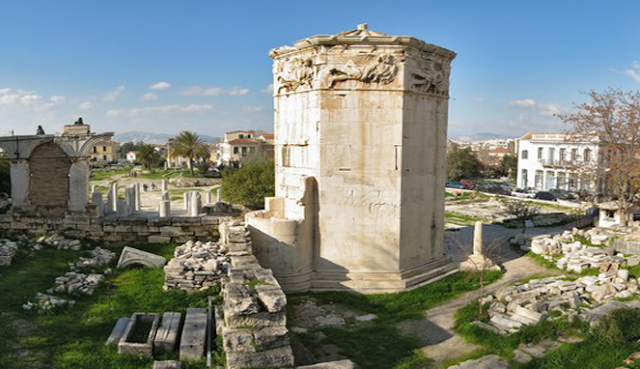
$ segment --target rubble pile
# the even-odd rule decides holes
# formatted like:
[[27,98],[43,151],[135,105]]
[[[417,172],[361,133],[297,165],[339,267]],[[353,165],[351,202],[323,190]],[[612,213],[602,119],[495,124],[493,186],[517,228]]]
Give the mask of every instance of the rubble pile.
[[622,269],[616,271],[611,270],[598,276],[585,276],[572,281],[565,280],[566,276],[561,276],[538,279],[533,279],[524,284],[504,286],[493,295],[486,296],[480,300],[480,304],[491,303],[488,311],[490,318],[490,323],[476,322],[477,326],[502,334],[517,332],[524,325],[534,325],[543,320],[566,317],[570,320],[578,318],[588,321],[593,321],[598,319],[600,315],[595,313],[610,303],[619,303],[615,299],[630,299],[638,292],[638,280],[629,277],[628,270]]
[[36,303],[28,302],[21,307],[25,310],[33,310],[35,307],[40,313],[53,311],[65,307],[73,307],[77,303],[73,300],[68,300],[57,297],[52,295],[41,293],[37,293],[36,298]]
[[[569,271],[579,273],[591,268],[601,268],[607,265],[614,265],[619,266],[626,263],[630,266],[634,266],[640,263],[640,256],[635,255],[629,256],[614,252],[614,247],[608,246],[615,240],[615,236],[596,228],[586,231],[575,229],[556,235],[541,235],[532,237],[529,247],[526,241],[522,236],[512,239],[512,243],[520,244],[523,250],[530,251],[543,257],[549,261],[554,262],[558,268]],[[591,245],[585,245],[582,241],[585,241]]]
[[165,275],[164,290],[181,290],[189,292],[196,291],[205,290],[217,283],[226,275],[230,265],[229,257],[226,253],[226,249],[223,245],[212,242],[203,243],[199,241],[188,241],[188,242],[176,248],[174,252],[174,258],[171,259],[164,268]]
[[46,294],[40,292],[36,296],[36,302],[28,302],[21,307],[25,310],[37,310],[40,312],[53,311],[66,306],[71,307],[75,305],[75,300],[68,300],[54,296],[53,293],[80,295],[82,294],[91,296],[99,285],[105,278],[105,274],[109,274],[112,271],[108,268],[101,273],[82,273],[77,271],[87,268],[95,269],[103,267],[112,262],[116,256],[115,252],[97,247],[90,252],[91,257],[80,257],[78,262],[70,264],[70,272],[65,273],[65,275],[56,278],[54,287],[48,289]]
[[68,272],[63,276],[57,277],[55,281],[55,287],[52,289],[57,293],[82,294],[91,296],[95,290],[106,277],[102,274],[88,274],[73,272]]
[[82,246],[81,241],[76,239],[76,240],[69,239],[58,233],[53,234],[48,236],[42,236],[37,239],[37,244],[43,244],[47,246],[55,247],[59,250],[70,250],[77,251],[81,250]]
[[0,266],[7,266],[11,265],[11,263],[18,249],[18,243],[5,239],[0,240]]
[[91,251],[91,257],[86,258],[84,257],[80,257],[78,262],[74,263],[76,264],[71,267],[71,270],[79,269],[92,268],[99,268],[109,264],[115,259],[116,255],[115,253],[111,251],[100,247],[96,247],[95,249]]

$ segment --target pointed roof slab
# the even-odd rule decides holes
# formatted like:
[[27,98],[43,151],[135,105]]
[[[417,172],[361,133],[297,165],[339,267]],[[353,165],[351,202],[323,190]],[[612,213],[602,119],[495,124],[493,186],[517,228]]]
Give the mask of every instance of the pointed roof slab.
[[446,57],[451,60],[457,56],[455,52],[420,40],[409,36],[391,36],[387,34],[371,30],[369,30],[366,23],[358,25],[356,29],[342,32],[332,35],[318,35],[295,42],[293,46],[285,46],[273,49],[269,53],[272,58],[280,57],[289,53],[312,47],[320,46],[351,45],[370,45],[374,46],[383,45],[405,45]]

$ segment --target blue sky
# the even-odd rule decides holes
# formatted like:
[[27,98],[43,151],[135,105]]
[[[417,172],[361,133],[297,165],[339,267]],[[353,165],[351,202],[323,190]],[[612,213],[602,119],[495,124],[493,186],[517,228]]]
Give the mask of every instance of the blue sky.
[[272,131],[272,100],[268,87],[272,82],[269,50],[317,34],[330,34],[355,28],[358,23],[368,23],[370,29],[394,35],[409,35],[456,51],[458,55],[452,66],[449,134],[453,137],[472,136],[485,132],[515,137],[530,131],[556,131],[566,129],[553,113],[566,111],[582,99],[581,91],[611,87],[630,90],[640,87],[640,1],[546,1],[280,1],[128,1],[0,0],[0,135],[12,130],[20,134],[32,134],[40,123],[47,132],[55,132],[81,115],[94,130],[123,132],[135,130],[170,134],[186,129],[217,136],[230,129],[252,128]]

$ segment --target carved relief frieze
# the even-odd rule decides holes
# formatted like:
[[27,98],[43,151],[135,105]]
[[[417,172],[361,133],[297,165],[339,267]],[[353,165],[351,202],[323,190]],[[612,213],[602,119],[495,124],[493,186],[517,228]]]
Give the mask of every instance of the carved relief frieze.
[[295,58],[283,60],[276,67],[276,81],[275,92],[280,93],[283,89],[287,92],[293,92],[305,88],[309,89],[313,88],[313,81],[315,77],[316,71],[315,71],[312,58],[307,58],[295,57]]
[[449,61],[437,58],[434,56],[428,56],[419,61],[419,72],[411,72],[410,88],[419,92],[430,93],[441,96],[448,96],[449,92],[449,86],[450,66]]
[[337,83],[353,80],[369,84],[374,83],[386,85],[394,81],[398,72],[397,58],[391,54],[386,53],[380,55],[372,61],[361,66],[353,60],[349,60],[344,66],[336,67],[330,69],[328,75],[328,88],[334,88]]

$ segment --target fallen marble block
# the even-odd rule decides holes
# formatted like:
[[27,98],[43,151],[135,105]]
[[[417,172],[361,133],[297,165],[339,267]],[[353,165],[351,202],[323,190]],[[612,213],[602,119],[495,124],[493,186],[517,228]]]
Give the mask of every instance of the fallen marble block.
[[154,350],[155,354],[170,353],[175,350],[180,330],[182,316],[180,313],[172,312],[165,312],[162,317],[162,320],[155,337],[154,344]]
[[205,350],[207,323],[207,313],[205,308],[188,308],[186,314],[180,342],[180,361],[191,360],[198,361],[203,357]]
[[130,319],[129,317],[119,318],[113,329],[105,344],[108,345],[112,345],[117,344],[120,340],[126,329],[129,323]]
[[160,268],[164,266],[166,262],[165,258],[161,256],[131,247],[125,246],[122,251],[116,268],[124,268],[131,265],[138,264],[153,268]]
[[162,361],[154,361],[153,368],[154,369],[181,369],[182,367],[181,362],[176,360],[166,360]]
[[341,360],[337,361],[319,363],[310,365],[302,366],[297,367],[297,369],[358,369],[357,365],[350,360]]
[[[153,343],[158,327],[160,318],[159,314],[152,313],[148,314],[140,313],[134,313],[131,318],[127,327],[118,344],[118,352],[121,354],[125,353],[145,356],[149,357],[153,357]],[[150,328],[145,332],[138,331],[145,329],[148,324],[150,324]]]

